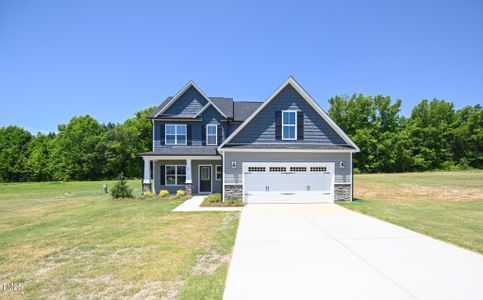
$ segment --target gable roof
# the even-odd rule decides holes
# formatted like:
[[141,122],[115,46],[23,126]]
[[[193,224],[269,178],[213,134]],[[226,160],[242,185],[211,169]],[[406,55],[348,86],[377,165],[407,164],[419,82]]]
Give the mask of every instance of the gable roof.
[[218,148],[219,150],[223,147],[228,143],[257,115],[288,85],[290,85],[301,95],[303,99],[307,101],[314,109],[336,132],[347,144],[353,147],[357,151],[361,151],[358,147],[347,135],[314,100],[292,76],[290,76],[274,93],[253,112],[246,121],[239,126]]
[[228,118],[226,114],[215,105],[211,99],[202,91],[197,86],[193,81],[189,81],[175,96],[170,99],[169,98],[169,97],[160,105],[150,117],[152,118],[156,118],[157,117],[165,111],[183,95],[188,89],[192,87],[200,93],[208,102],[208,103],[212,104],[219,113],[226,118]]

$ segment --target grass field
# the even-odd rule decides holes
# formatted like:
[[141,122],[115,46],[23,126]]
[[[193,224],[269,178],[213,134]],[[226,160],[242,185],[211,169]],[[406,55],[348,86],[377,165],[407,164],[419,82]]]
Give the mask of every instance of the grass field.
[[360,200],[350,203],[339,203],[343,206],[408,228],[467,248],[478,252],[483,253],[483,171],[469,171],[467,172],[440,172],[389,174],[372,174],[356,175],[354,181],[354,197]]
[[[223,291],[225,278],[238,224],[239,212],[174,213],[170,211],[179,204],[180,200],[113,200],[102,192],[102,185],[106,182],[73,182],[69,183],[44,183],[0,184],[0,283],[23,284],[23,291],[0,291],[0,299],[97,298],[172,299],[221,299]],[[140,181],[129,182],[139,195]]]

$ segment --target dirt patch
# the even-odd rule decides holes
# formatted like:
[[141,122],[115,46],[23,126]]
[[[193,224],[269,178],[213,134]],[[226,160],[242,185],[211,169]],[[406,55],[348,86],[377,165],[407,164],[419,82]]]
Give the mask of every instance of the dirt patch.
[[409,201],[414,200],[426,200],[453,201],[474,201],[483,199],[483,192],[481,189],[471,188],[459,188],[437,185],[433,186],[410,184],[404,184],[392,185],[369,183],[365,183],[361,184],[355,184],[355,189],[354,194],[356,198],[366,199],[389,200],[405,200]]
[[210,275],[212,274],[225,263],[229,261],[229,255],[210,254],[208,255],[198,255],[196,264],[193,268],[191,274],[194,275]]
[[226,215],[223,219],[221,223],[226,226],[227,225],[228,225],[233,222],[233,221],[237,219],[237,217],[233,214],[230,214]]

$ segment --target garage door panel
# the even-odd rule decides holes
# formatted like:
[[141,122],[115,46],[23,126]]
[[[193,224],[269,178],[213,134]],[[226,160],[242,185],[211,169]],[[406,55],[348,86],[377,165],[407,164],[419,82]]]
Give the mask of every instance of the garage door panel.
[[[333,202],[334,163],[244,163],[243,167],[244,171],[244,184],[245,202],[250,203],[302,203]],[[256,172],[249,172],[248,170],[252,171],[257,170]]]

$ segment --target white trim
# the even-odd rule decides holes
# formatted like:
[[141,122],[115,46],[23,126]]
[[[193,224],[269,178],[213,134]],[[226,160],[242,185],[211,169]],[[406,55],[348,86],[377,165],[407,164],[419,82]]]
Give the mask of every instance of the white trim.
[[[163,186],[182,186],[186,185],[186,165],[166,165],[164,166],[165,170],[165,185]],[[167,167],[175,167],[175,184],[168,184],[167,181]],[[177,168],[179,167],[185,167],[185,184],[178,184],[178,175]]]
[[228,185],[240,185],[240,186],[244,184],[238,183],[226,183],[222,185],[225,185],[223,186]]
[[[211,194],[213,190],[213,170],[212,165],[198,165],[198,194]],[[200,183],[201,177],[201,171],[200,173],[201,167],[210,167],[210,182],[211,180],[210,192],[201,192],[201,187]]]
[[[215,180],[218,181],[222,180],[223,174],[222,172],[221,176],[222,175],[218,180],[217,176],[218,170],[217,171],[218,167],[222,168],[222,165],[215,165]],[[223,169],[220,171],[223,172]]]
[[153,120],[152,123],[152,151],[154,151],[155,147],[155,122],[157,122]]
[[181,156],[158,155],[160,156],[154,155],[142,155],[144,156],[140,156],[140,157],[152,160],[184,160],[188,158],[189,158],[193,160],[221,160],[221,158],[219,155],[205,156],[191,156],[187,155]]
[[197,117],[205,111],[211,104],[212,103],[208,103],[193,117],[195,118]]
[[352,152],[350,155],[350,182],[351,180],[350,193],[351,201],[353,201],[353,156]]
[[220,114],[226,118],[228,117],[212,102],[209,98],[193,81],[189,81],[162,109],[153,117],[155,118],[161,114],[165,111],[176,101],[191,87],[195,88],[203,97],[217,109]]
[[360,150],[358,147],[342,130],[314,100],[295,80],[291,75],[265,102],[261,105],[259,107],[255,112],[251,114],[249,118],[242,123],[218,148],[219,151],[223,146],[229,142],[261,111],[289,84],[300,93],[300,94],[319,114],[349,145],[355,148],[355,152],[359,152]]
[[[297,140],[297,126],[298,126],[297,122],[298,117],[297,115],[298,111],[296,110],[282,110],[282,117],[281,130],[282,140]],[[295,114],[294,119],[295,120],[295,124],[290,124],[284,125],[284,112],[293,113]],[[295,128],[294,133],[295,131],[294,138],[285,138],[284,135],[284,126],[294,127]]]
[[225,152],[285,152],[292,153],[296,152],[309,153],[311,152],[316,153],[350,153],[357,152],[354,148],[354,150],[347,149],[349,150],[342,150],[310,149],[257,149],[236,149],[224,148],[222,149],[218,149],[219,152],[223,154]]
[[[165,140],[165,145],[173,146],[180,145],[187,145],[188,134],[187,129],[187,124],[165,124],[165,134],[164,132]],[[175,138],[175,142],[172,144],[168,144],[167,141],[167,126],[175,126],[175,132],[174,134]],[[185,142],[184,144],[178,143],[178,133],[177,135],[178,130],[178,126],[184,126],[185,128]],[[172,135],[171,133],[170,135]]]
[[[210,145],[217,145],[218,143],[217,139],[218,131],[218,125],[216,124],[207,124],[205,130],[205,142],[207,146]],[[215,143],[213,144],[209,144],[208,141],[208,127],[210,127],[211,126],[215,126]]]

